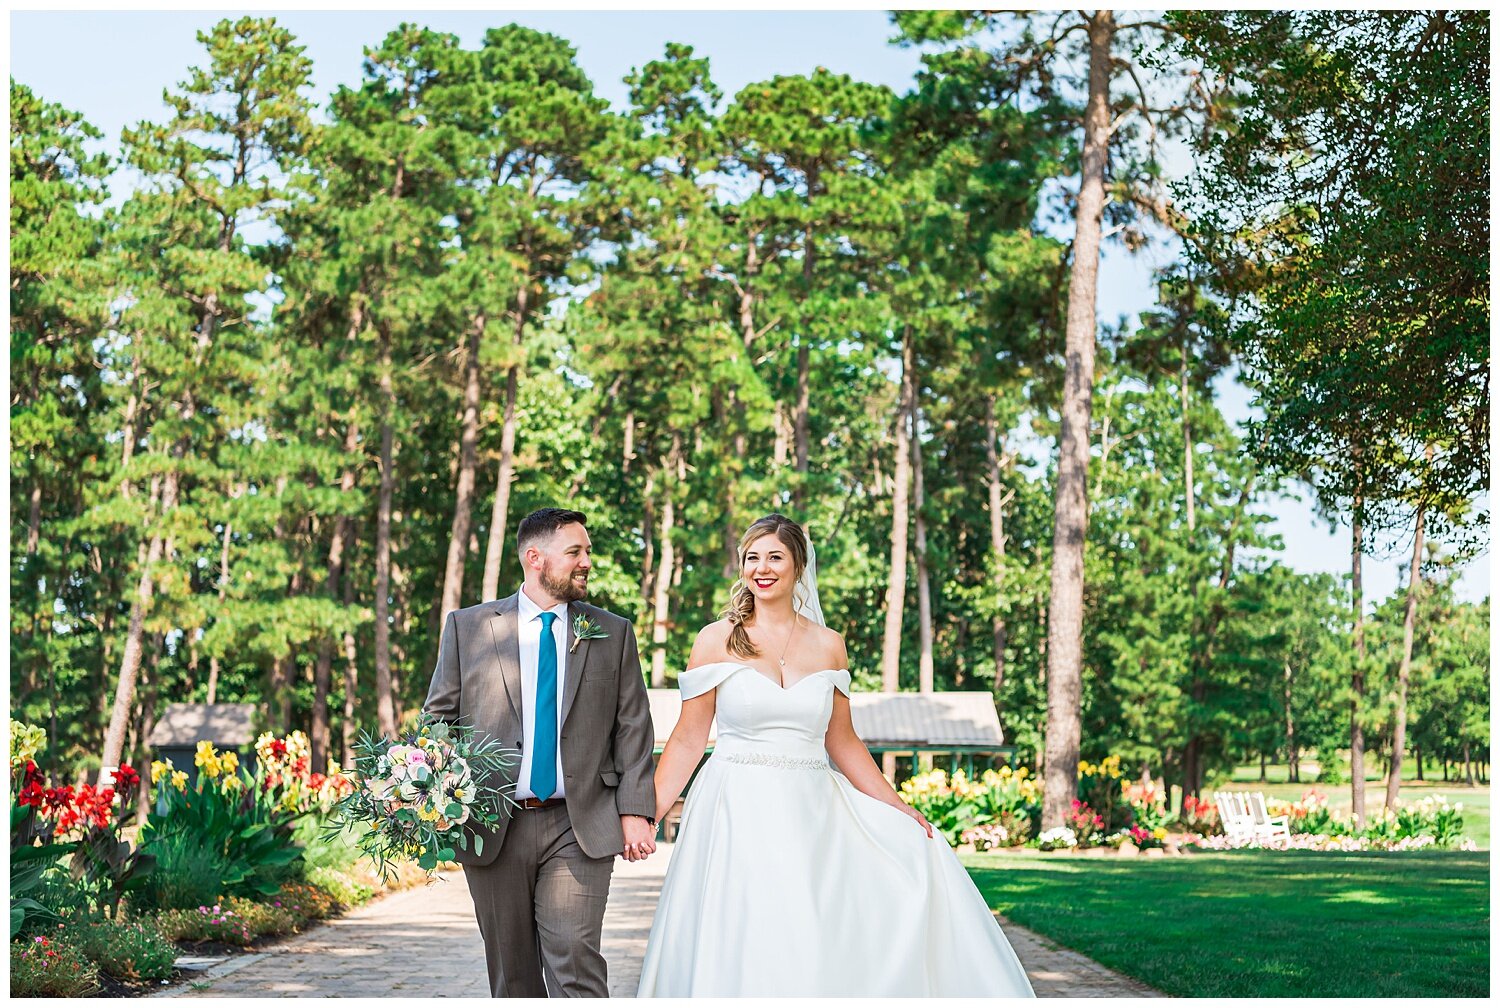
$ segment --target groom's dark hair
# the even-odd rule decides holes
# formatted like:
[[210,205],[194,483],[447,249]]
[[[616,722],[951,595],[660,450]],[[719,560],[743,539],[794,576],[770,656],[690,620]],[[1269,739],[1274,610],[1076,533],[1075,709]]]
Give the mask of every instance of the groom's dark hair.
[[550,507],[540,509],[525,516],[520,522],[517,535],[518,555],[523,553],[529,545],[539,540],[549,539],[557,530],[566,525],[576,523],[586,527],[586,516],[578,511]]

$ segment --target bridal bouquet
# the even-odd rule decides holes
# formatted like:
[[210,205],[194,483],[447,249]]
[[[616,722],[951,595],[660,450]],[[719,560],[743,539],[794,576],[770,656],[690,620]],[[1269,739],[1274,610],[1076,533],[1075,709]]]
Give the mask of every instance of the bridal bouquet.
[[354,767],[345,773],[353,780],[353,790],[335,805],[328,829],[331,835],[362,823],[370,827],[356,840],[356,846],[373,861],[383,880],[389,877],[394,862],[413,859],[431,876],[440,861],[449,861],[472,840],[475,854],[482,853],[483,837],[466,831],[466,826],[496,827],[514,806],[514,768],[519,765],[520,754],[493,741],[476,741],[473,728],[448,724],[424,713],[413,730],[393,739],[375,738],[363,733],[355,746]]

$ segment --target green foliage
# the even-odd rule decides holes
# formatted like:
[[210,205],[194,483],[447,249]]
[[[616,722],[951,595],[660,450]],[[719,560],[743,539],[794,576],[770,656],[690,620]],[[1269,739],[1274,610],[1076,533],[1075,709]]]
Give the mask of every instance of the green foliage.
[[79,924],[69,929],[69,935],[91,962],[96,963],[102,972],[117,979],[133,981],[168,979],[172,976],[174,963],[179,951],[171,941],[165,938],[152,920],[139,918],[128,921],[98,921]]
[[[1023,763],[1042,750],[1055,458],[1070,247],[1057,236],[1075,171],[1081,82],[1055,63],[1082,42],[1073,14],[912,11],[892,15],[900,43],[924,46],[914,85],[902,94],[822,68],[752,82],[727,99],[703,56],[676,42],[628,74],[629,105],[612,112],[564,38],[505,24],[470,42],[408,22],[369,46],[360,77],[317,102],[304,48],[272,18],[228,18],[203,35],[201,56],[168,94],[166,116],[125,130],[116,160],[89,155],[99,134],[79,116],[12,82],[12,452],[11,691],[18,715],[48,728],[53,776],[94,772],[127,644],[143,656],[129,720],[147,725],[167,700],[254,702],[259,729],[331,724],[312,771],[389,701],[398,723],[421,707],[437,646],[450,540],[466,508],[459,604],[476,604],[493,532],[503,595],[515,586],[514,525],[526,511],[567,501],[588,513],[597,556],[590,600],[631,617],[656,685],[670,686],[697,631],[725,605],[737,532],[766,510],[787,510],[812,530],[828,624],[845,636],[857,689],[879,688],[895,511],[893,469],[904,351],[909,351],[923,469],[935,688],[989,691]],[[1423,498],[1456,525],[1486,437],[1487,234],[1483,17],[1472,12],[1173,12],[1171,49],[1154,19],[1121,19],[1142,90],[1117,75],[1106,228],[1134,247],[1152,214],[1190,239],[1137,324],[1104,327],[1095,382],[1084,608],[1083,758],[1112,755],[1188,791],[1246,759],[1315,752],[1328,776],[1349,726],[1348,589],[1334,578],[1297,575],[1265,528],[1269,499],[1291,478],[1313,480],[1334,517],[1351,514],[1359,488],[1371,523]],[[1435,586],[1421,600],[1410,695],[1411,739],[1427,759],[1462,760],[1488,751],[1488,611]],[[192,879],[219,873],[248,895],[316,865],[349,865],[353,841],[320,838],[311,817],[293,825],[304,860],[252,867],[272,828],[212,855],[148,829]],[[1170,135],[1205,94],[1216,97],[1192,189],[1170,204],[1147,113]],[[1382,606],[1369,627],[1367,734],[1380,747],[1400,619]],[[1247,436],[1231,429],[1213,395],[1233,362],[1252,380],[1267,418]],[[898,684],[917,684],[921,635],[914,562],[895,575],[903,602]],[[106,211],[103,179],[120,165],[139,183]],[[492,530],[500,456],[510,453],[508,510]],[[222,896],[158,877],[167,904]],[[1034,827],[1021,806],[983,812],[1023,832]],[[129,627],[144,572],[152,594],[134,639]],[[465,426],[469,365],[477,363],[477,412]],[[1182,102],[1158,100],[1183,82],[1205,85]],[[1365,446],[1360,480],[1345,465],[1358,437]],[[1440,582],[1452,557],[1433,552],[1426,568]],[[1329,165],[1339,185],[1316,189],[1318,165]]]
[[217,902],[211,905],[164,911],[156,916],[156,922],[163,935],[172,941],[191,942],[209,941],[244,947],[252,943],[256,935],[246,920],[227,907]]
[[[1199,169],[1182,194],[1196,219],[1194,254],[1236,307],[1228,325],[1265,413],[1251,440],[1256,456],[1310,480],[1324,502],[1357,509],[1377,524],[1399,524],[1411,505],[1426,503],[1429,523],[1453,534],[1484,526],[1470,504],[1488,476],[1488,247],[1489,18],[1480,11],[1317,11],[1173,12],[1182,56],[1203,62],[1205,85],[1224,96],[1219,127],[1198,138]],[[1428,445],[1437,449],[1431,463],[1421,457]]]
[[[157,808],[151,813],[142,834],[142,846],[150,852],[164,842],[163,855],[181,858],[180,864],[196,872],[206,872],[216,860],[222,865],[221,892],[227,894],[272,894],[284,881],[294,876],[303,851],[292,840],[294,823],[305,813],[288,812],[252,780],[235,787],[226,787],[202,774],[195,789],[179,791],[170,787],[160,788]],[[186,896],[186,891],[175,892],[171,884],[157,888],[155,898]],[[211,853],[211,857],[194,843],[199,840]]]
[[223,850],[222,843],[216,838],[198,835],[185,827],[153,836],[146,841],[156,858],[157,869],[130,899],[134,909],[185,909],[213,903],[232,885],[244,881],[239,877],[244,870]]
[[250,900],[231,896],[224,904],[225,910],[240,919],[257,936],[280,936],[294,933],[305,920],[286,907],[282,906],[280,900],[272,897],[263,897],[258,900]]
[[329,867],[316,867],[307,872],[307,881],[327,894],[340,905],[347,907],[357,906],[371,898],[376,893],[373,888],[354,879],[340,870]]
[[92,995],[99,990],[98,968],[78,945],[62,932],[55,932],[12,941],[10,951],[10,996],[15,997],[78,997]]

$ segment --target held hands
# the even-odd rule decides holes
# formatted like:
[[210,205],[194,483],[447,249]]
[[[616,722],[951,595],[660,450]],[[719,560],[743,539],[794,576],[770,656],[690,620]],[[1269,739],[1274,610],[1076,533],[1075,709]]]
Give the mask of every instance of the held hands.
[[656,851],[655,838],[655,829],[644,816],[633,815],[621,815],[621,822],[625,844],[622,856],[627,861],[643,860]]

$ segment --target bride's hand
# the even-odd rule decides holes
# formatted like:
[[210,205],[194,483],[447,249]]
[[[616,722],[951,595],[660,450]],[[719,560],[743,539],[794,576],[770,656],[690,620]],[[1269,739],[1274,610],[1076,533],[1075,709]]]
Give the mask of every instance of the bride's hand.
[[925,830],[930,839],[934,835],[933,828],[923,816],[914,808],[902,802],[898,807],[903,813],[910,817]]

